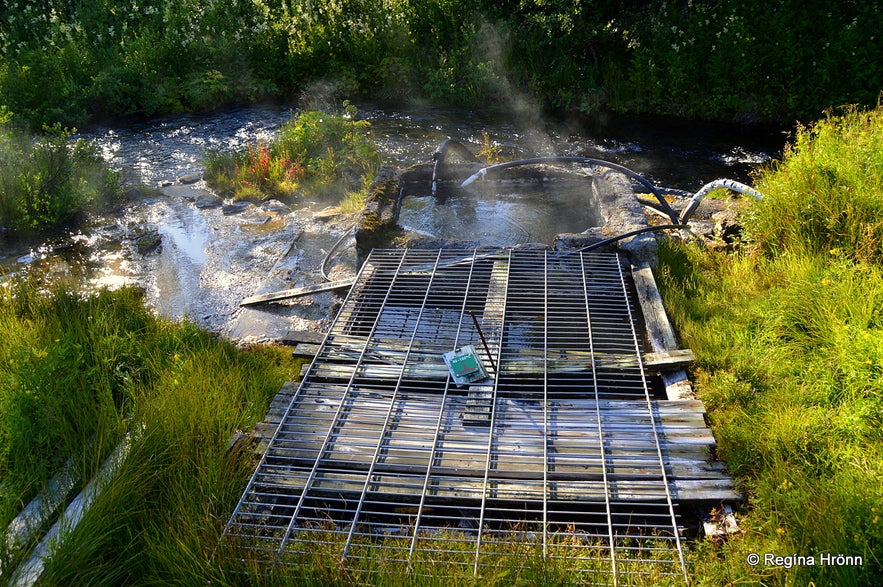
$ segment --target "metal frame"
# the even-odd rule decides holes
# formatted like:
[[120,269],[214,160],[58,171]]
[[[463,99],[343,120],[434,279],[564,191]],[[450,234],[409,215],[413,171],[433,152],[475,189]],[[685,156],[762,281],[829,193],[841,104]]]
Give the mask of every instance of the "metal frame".
[[[382,557],[419,573],[422,564],[469,565],[477,576],[496,560],[529,550],[548,560],[564,558],[577,574],[614,584],[627,575],[650,572],[688,578],[669,472],[668,439],[641,360],[644,348],[628,277],[616,254],[561,255],[547,250],[475,250],[373,251],[286,412],[228,524],[224,537],[270,565],[297,564],[300,555],[318,551],[333,553],[334,565],[365,557]],[[457,388],[442,360],[443,353],[479,340],[470,312],[478,315],[494,359],[489,379]]]

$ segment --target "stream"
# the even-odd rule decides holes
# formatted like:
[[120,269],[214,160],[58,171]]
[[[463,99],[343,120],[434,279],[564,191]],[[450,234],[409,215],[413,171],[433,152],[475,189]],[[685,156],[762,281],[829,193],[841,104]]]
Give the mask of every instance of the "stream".
[[[207,115],[185,115],[161,118],[123,128],[94,128],[80,136],[97,142],[110,166],[120,171],[126,184],[161,188],[156,194],[131,198],[120,210],[97,216],[76,232],[36,245],[0,249],[0,270],[8,276],[27,271],[76,280],[91,287],[116,287],[133,283],[145,289],[148,302],[161,314],[177,320],[185,316],[207,329],[247,342],[279,338],[287,328],[319,329],[341,299],[329,292],[250,310],[239,308],[239,301],[255,293],[322,282],[320,267],[327,254],[355,221],[334,211],[335,202],[319,197],[284,203],[274,201],[242,208],[221,207],[200,179],[203,159],[208,150],[234,150],[259,140],[267,140],[293,113],[289,106],[256,106]],[[481,149],[485,135],[508,156],[523,157],[558,155],[590,157],[612,161],[638,172],[657,185],[693,191],[712,179],[723,177],[750,183],[750,171],[780,154],[786,137],[776,130],[644,118],[610,119],[589,124],[525,120],[461,110],[424,108],[394,109],[361,104],[359,116],[371,123],[370,131],[385,164],[401,168],[427,160],[446,136],[458,140],[475,153]],[[556,232],[578,232],[589,219],[573,213],[573,202],[541,190],[530,195],[492,194],[475,201],[440,202],[431,197],[428,192],[405,198],[400,223],[409,230],[439,238],[470,239],[494,246],[543,241]],[[329,262],[328,273],[334,279],[354,276],[357,269],[353,246],[346,246]],[[473,224],[461,222],[464,207]]]

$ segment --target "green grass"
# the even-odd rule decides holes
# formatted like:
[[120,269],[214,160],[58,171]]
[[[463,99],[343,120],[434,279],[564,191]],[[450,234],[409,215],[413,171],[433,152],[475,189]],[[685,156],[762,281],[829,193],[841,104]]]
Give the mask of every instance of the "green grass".
[[298,195],[318,196],[333,201],[343,201],[352,212],[364,199],[363,190],[372,181],[380,167],[380,158],[366,130],[369,122],[357,119],[357,109],[345,101],[340,112],[320,110],[308,110],[299,113],[282,126],[270,142],[250,145],[236,153],[212,153],[207,157],[205,176],[209,184],[219,192],[233,195],[234,199],[264,200],[271,197],[288,198]]
[[[746,217],[747,247],[731,256],[687,244],[668,243],[662,247],[660,270],[666,304],[685,345],[698,356],[694,374],[697,393],[706,404],[721,458],[726,461],[748,500],[740,523],[745,533],[718,547],[703,544],[695,552],[696,575],[705,584],[875,584],[883,567],[883,274],[877,231],[883,219],[879,186],[883,185],[883,108],[868,113],[852,109],[802,130],[783,161],[761,172],[755,185],[768,196]],[[743,562],[749,552],[793,555],[839,554],[863,557],[863,567],[752,567]]]
[[[51,579],[61,584],[95,584],[89,573],[107,584],[123,584],[122,576],[152,577],[155,560],[149,553],[157,549],[179,552],[187,538],[202,537],[203,547],[216,537],[216,524],[228,511],[253,463],[246,452],[225,453],[235,429],[248,429],[264,416],[270,400],[297,367],[284,350],[264,346],[242,351],[188,323],[175,323],[158,318],[145,308],[140,291],[130,288],[84,296],[56,284],[47,291],[34,281],[16,281],[0,290],[0,382],[0,529],[4,527],[68,458],[80,466],[87,481],[128,429],[139,431],[125,464],[76,535],[78,540],[87,537],[74,552],[78,565],[54,567],[48,577],[76,575],[80,580]],[[13,552],[4,554],[4,569],[22,555]],[[162,530],[163,544],[156,544],[157,524]],[[190,535],[169,536],[171,529]]]

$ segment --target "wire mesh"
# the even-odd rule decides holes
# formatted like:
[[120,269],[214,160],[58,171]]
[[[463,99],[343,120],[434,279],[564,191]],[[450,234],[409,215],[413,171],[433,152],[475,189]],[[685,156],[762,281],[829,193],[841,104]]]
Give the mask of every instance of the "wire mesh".
[[[596,583],[645,572],[687,578],[680,533],[661,433],[663,408],[652,397],[642,363],[642,337],[628,278],[616,254],[559,255],[547,250],[475,250],[373,251],[302,382],[228,524],[225,536],[269,564],[293,564],[298,554],[322,551],[334,562],[378,556],[416,568],[441,566],[470,568],[476,575],[502,558],[529,560],[524,552],[563,562]],[[441,356],[466,344],[474,345],[490,377],[468,385],[456,386]]]

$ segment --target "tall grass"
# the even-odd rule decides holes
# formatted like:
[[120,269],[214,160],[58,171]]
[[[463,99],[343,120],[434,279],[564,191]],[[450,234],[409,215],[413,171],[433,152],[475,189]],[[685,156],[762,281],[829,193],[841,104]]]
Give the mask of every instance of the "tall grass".
[[[883,266],[877,231],[883,219],[879,186],[883,184],[883,108],[868,112],[852,109],[798,132],[795,144],[780,163],[762,171],[755,184],[767,195],[746,220],[749,243],[747,249],[734,255],[705,251],[693,245],[669,243],[662,247],[662,279],[665,301],[686,345],[693,349],[698,359],[694,373],[697,391],[706,404],[720,452],[748,499],[741,524],[745,533],[722,546],[703,545],[696,553],[696,575],[709,585],[731,583],[874,585],[883,569],[883,325]],[[863,557],[863,566],[753,567],[744,562],[749,552],[785,556],[839,554]]]
[[[114,563],[104,566],[95,559],[74,568],[61,568],[57,573],[88,574],[94,569],[110,584],[125,584],[114,577],[149,574],[143,567],[151,561],[144,557],[146,526],[159,523],[165,528],[182,528],[180,518],[192,519],[195,533],[212,532],[211,525],[228,507],[231,496],[240,492],[246,470],[252,466],[246,453],[224,453],[234,430],[248,428],[265,414],[267,404],[295,367],[282,351],[267,346],[243,352],[188,323],[174,323],[158,318],[145,308],[139,290],[127,289],[82,296],[56,284],[47,292],[35,281],[17,281],[0,289],[0,481],[0,528],[5,528],[10,520],[68,458],[76,462],[86,482],[128,427],[141,430],[121,471],[81,528],[87,539],[77,552],[79,557],[97,556]],[[113,504],[113,515],[99,516],[110,499],[122,498],[123,502]],[[21,553],[7,553],[3,568],[9,568]],[[61,584],[93,584],[85,579]],[[112,540],[104,543],[92,534]]]

